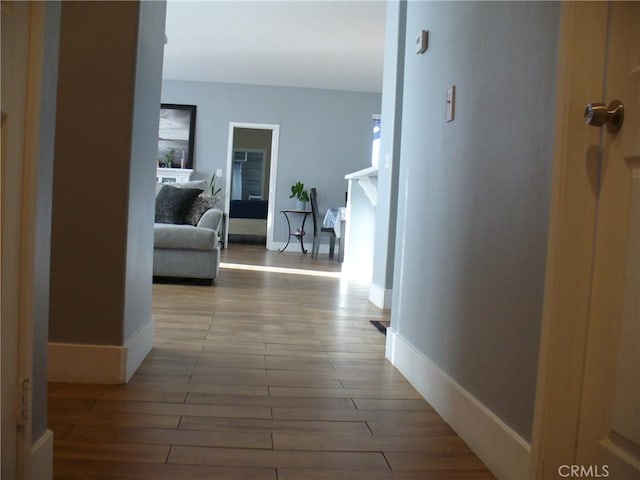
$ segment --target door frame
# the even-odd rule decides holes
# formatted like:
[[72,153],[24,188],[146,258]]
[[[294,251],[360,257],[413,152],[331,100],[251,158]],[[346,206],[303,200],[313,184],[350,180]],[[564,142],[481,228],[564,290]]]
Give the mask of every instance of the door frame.
[[250,123],[240,122],[229,122],[227,160],[226,165],[225,212],[227,212],[226,217],[224,245],[228,249],[229,219],[231,188],[231,180],[233,156],[233,144],[235,128],[239,128],[269,130],[272,132],[271,141],[271,153],[269,177],[269,188],[267,222],[267,227],[266,250],[272,250],[276,249],[273,238],[275,213],[277,173],[279,136],[280,125],[276,124]]
[[[42,353],[43,344],[34,344],[35,307],[38,301],[36,287],[35,268],[37,260],[37,240],[36,213],[38,205],[39,174],[41,129],[41,110],[43,106],[43,86],[46,56],[46,32],[48,15],[52,15],[45,3],[3,2],[1,8],[3,20],[12,19],[13,27],[7,30],[10,39],[17,40],[19,45],[9,56],[3,58],[3,66],[23,67],[25,83],[21,90],[14,82],[6,86],[12,100],[3,105],[0,130],[2,157],[0,172],[1,217],[0,221],[2,278],[6,281],[0,281],[0,295],[2,299],[0,355],[4,357],[1,367],[3,434],[0,462],[2,473],[26,479],[52,478],[53,454],[53,434],[49,429],[38,438],[34,438],[32,430],[33,407],[34,353]],[[26,32],[20,41],[15,34],[19,31]],[[46,397],[37,400],[46,403]],[[47,365],[35,365],[45,369]]]
[[586,104],[603,100],[605,59],[607,34],[608,4],[598,2],[563,2],[560,27],[552,187],[541,337],[530,462],[530,477],[538,479],[557,478],[559,465],[572,464],[575,457],[586,350],[597,209],[598,166],[600,157],[600,130],[584,126],[581,115]]

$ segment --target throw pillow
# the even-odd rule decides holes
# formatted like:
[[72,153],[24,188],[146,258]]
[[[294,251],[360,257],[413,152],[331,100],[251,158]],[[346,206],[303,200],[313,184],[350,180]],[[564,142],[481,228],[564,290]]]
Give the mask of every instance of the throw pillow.
[[184,218],[183,223],[186,224],[197,225],[200,219],[204,214],[207,211],[215,206],[219,199],[218,197],[213,197],[202,192],[194,201]]
[[156,197],[155,218],[155,223],[163,223],[180,224],[197,196],[201,193],[201,189],[177,188],[173,186],[164,185]]

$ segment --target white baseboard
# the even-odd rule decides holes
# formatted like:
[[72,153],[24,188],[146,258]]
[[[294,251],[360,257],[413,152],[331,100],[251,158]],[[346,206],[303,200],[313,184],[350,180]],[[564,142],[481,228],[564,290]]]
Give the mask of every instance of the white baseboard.
[[392,289],[386,289],[372,282],[369,289],[369,301],[381,309],[386,310],[391,308],[392,293]]
[[126,343],[126,382],[128,382],[143,361],[149,353],[153,347],[154,341],[154,322],[152,318],[148,322],[129,338]]
[[50,342],[48,346],[48,380],[55,382],[89,383],[108,384],[120,384],[126,381],[125,369],[126,361],[126,350],[124,346],[76,344]]
[[389,327],[386,339],[386,357],[391,361],[438,413],[457,433],[489,468],[497,478],[507,480],[529,478],[529,469],[530,445],[491,411],[420,352],[394,330]]
[[[284,242],[272,242],[268,245],[267,249],[271,251],[278,251],[282,249],[287,244]],[[289,251],[293,247],[297,247],[298,251],[300,250],[299,246],[299,242],[298,244],[297,240],[295,245],[290,244],[286,251]]]
[[128,381],[152,348],[153,344],[153,321],[151,320],[131,337],[125,346],[57,343],[48,342],[48,381],[63,382],[109,384],[122,384]]
[[53,443],[54,435],[51,430],[46,430],[45,432],[33,445],[30,452],[30,463],[31,467],[30,478],[34,480],[48,480],[53,478]]

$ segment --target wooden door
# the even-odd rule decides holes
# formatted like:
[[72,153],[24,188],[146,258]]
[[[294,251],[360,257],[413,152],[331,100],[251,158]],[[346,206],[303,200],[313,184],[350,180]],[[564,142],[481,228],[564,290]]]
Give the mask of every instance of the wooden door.
[[604,103],[618,98],[625,106],[624,124],[619,132],[611,133],[602,127],[600,183],[595,234],[594,263],[581,403],[575,463],[580,468],[591,469],[592,474],[618,479],[640,479],[640,2],[614,2],[609,5],[609,22],[606,61]]
[[1,7],[2,35],[2,118],[1,135],[2,139],[1,194],[1,273],[1,348],[2,358],[1,367],[2,391],[1,400],[2,424],[2,451],[1,478],[17,478],[23,474],[20,458],[27,447],[23,429],[19,425],[18,385],[21,374],[21,356],[20,293],[19,289],[20,267],[21,195],[20,190],[23,174],[24,142],[24,128],[26,113],[26,94],[28,51],[29,9],[27,5],[11,2],[3,2]]
[[[553,176],[540,355],[531,451],[531,477],[536,479],[591,478],[638,479],[638,387],[640,383],[638,284],[639,263],[638,224],[640,220],[639,184],[640,154],[640,36],[638,2],[563,2],[561,19]],[[585,125],[581,117],[587,103],[594,102],[608,103],[615,98],[625,103],[625,122],[618,133]]]
[[31,398],[33,345],[32,334],[34,305],[42,299],[35,298],[34,277],[36,254],[36,203],[41,98],[44,58],[45,3],[3,1],[1,5],[1,54],[2,61],[1,78],[2,108],[0,134],[1,141],[0,206],[0,294],[2,301],[0,328],[1,386],[0,404],[2,421],[0,478],[41,479],[50,477],[50,460],[43,448],[33,448],[31,419],[33,411]]

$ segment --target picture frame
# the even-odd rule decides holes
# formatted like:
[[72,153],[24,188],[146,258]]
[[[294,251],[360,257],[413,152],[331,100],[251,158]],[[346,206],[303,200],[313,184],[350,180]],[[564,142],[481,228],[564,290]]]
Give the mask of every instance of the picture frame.
[[159,167],[172,168],[193,169],[193,160],[195,136],[196,105],[166,104],[161,104],[159,126],[157,163]]

